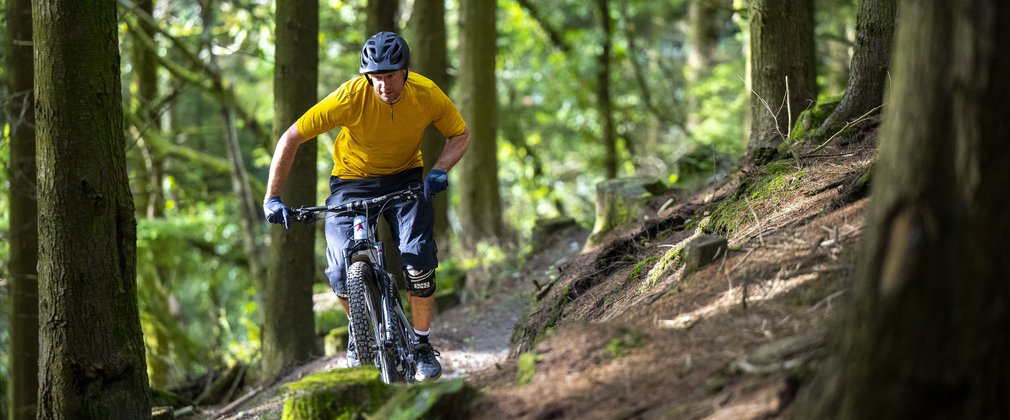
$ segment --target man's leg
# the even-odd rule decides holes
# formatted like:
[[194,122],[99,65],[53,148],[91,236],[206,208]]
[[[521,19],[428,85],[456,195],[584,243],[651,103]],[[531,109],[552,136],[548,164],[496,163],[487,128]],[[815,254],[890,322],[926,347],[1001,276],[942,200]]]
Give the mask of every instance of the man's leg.
[[415,349],[415,356],[418,362],[415,379],[421,381],[438,379],[441,374],[441,366],[436,357],[439,353],[434,350],[428,339],[434,303],[435,281],[435,267],[437,267],[437,248],[433,238],[434,218],[434,210],[431,202],[422,199],[409,202],[402,202],[392,208],[386,215],[401,254],[401,262],[404,266],[408,295],[415,331],[418,335],[419,343]]

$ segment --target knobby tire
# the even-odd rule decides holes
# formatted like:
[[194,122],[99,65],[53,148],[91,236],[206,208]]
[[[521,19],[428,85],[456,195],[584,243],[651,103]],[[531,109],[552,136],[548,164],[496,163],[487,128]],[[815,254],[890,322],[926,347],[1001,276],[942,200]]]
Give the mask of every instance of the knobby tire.
[[375,365],[375,347],[377,331],[373,331],[373,327],[379,323],[377,317],[379,309],[375,293],[375,272],[367,262],[359,261],[353,263],[348,270],[347,287],[351,324],[350,339],[354,340],[358,358],[362,365],[368,364]]

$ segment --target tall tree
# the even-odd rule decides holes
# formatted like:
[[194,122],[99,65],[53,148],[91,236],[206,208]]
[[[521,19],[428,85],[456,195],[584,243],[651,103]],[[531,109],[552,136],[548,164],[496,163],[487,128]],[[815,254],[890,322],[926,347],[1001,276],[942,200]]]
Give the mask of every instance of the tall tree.
[[[440,1],[422,1],[414,3],[412,14],[408,27],[410,45],[413,52],[411,59],[411,69],[429,78],[445,91],[449,92],[449,83],[447,49],[447,39],[445,21],[445,3]],[[428,171],[441,154],[446,140],[433,126],[428,126],[422,144],[422,154],[424,158],[425,171]],[[448,232],[449,222],[447,209],[448,205],[448,194],[439,194],[434,198],[435,214],[435,238],[444,238]]]
[[366,27],[366,36],[370,36],[378,32],[383,31],[399,32],[398,18],[399,8],[399,0],[367,0]]
[[38,279],[37,275],[38,239],[35,154],[36,150],[33,84],[32,10],[30,0],[7,0],[7,64],[9,90],[11,94],[7,111],[11,123],[9,180],[10,184],[10,212],[9,216],[10,244],[11,305],[10,310],[11,329],[10,368],[10,407],[13,418],[35,418],[38,388]]
[[617,177],[617,141],[614,126],[610,88],[611,56],[612,42],[612,19],[610,15],[609,0],[597,0],[597,10],[600,16],[603,36],[601,51],[597,58],[597,104],[603,131],[602,139],[605,146],[604,167],[607,179],[611,179]]
[[[275,224],[271,232],[266,289],[263,294],[265,322],[263,336],[264,378],[272,378],[294,364],[306,361],[317,353],[313,326],[312,287],[316,273],[315,258],[315,228],[302,224],[296,224],[287,230]],[[276,37],[274,83],[274,137],[278,139],[295,120],[316,103],[318,78],[318,58],[319,6],[316,0],[279,1],[276,6]],[[317,140],[313,139],[300,146],[284,187],[284,201],[295,206],[315,204],[317,179]]]
[[756,151],[776,147],[783,141],[793,120],[816,99],[813,0],[752,0],[750,11],[751,81],[752,92],[750,101],[751,131],[748,147],[748,158],[754,158]]
[[135,257],[136,222],[125,162],[116,2],[101,0],[52,0],[32,2],[35,55],[36,132],[38,144],[38,169],[40,324],[39,393],[38,418],[45,419],[147,418],[151,415],[151,402],[137,302]]
[[[135,82],[135,98],[133,102],[134,112],[143,118],[145,125],[137,131],[137,148],[141,158],[136,181],[138,188],[136,200],[138,211],[150,218],[162,217],[164,213],[164,199],[161,188],[163,173],[163,165],[159,157],[154,152],[146,138],[148,133],[155,133],[160,130],[160,121],[157,108],[159,91],[158,76],[158,62],[157,51],[146,47],[141,39],[135,39],[133,43],[133,74]],[[143,37],[153,39],[157,31],[150,22],[141,20],[138,26],[130,28],[130,35],[136,38]],[[136,7],[148,15],[153,16],[153,0],[137,0]]]
[[1005,360],[1010,351],[1010,249],[1004,243],[1010,235],[1010,202],[1006,197],[1006,180],[1010,178],[1010,144],[1004,140],[1010,127],[1010,60],[1005,51],[1010,48],[1010,4],[997,0],[946,0],[930,2],[903,0],[899,6],[892,81],[884,120],[865,237],[852,300],[832,368],[822,389],[811,389],[810,396],[818,399],[813,410],[799,415],[804,418],[1010,418],[1010,367]]
[[896,0],[861,0],[857,15],[857,35],[854,53],[850,66],[850,75],[843,99],[819,129],[817,136],[829,135],[846,123],[876,109],[882,104],[891,55],[895,21],[896,7]]
[[504,231],[499,190],[496,136],[497,103],[495,81],[495,68],[497,31],[496,26],[496,3],[484,0],[462,0],[460,12],[461,29],[460,34],[460,73],[458,83],[459,108],[471,131],[471,144],[466,156],[460,162],[457,177],[460,195],[460,218],[464,240],[471,245],[483,240],[499,241]]
[[[719,25],[721,20],[725,18],[724,14],[713,5],[713,0],[691,0],[688,6],[687,57],[685,71],[685,81],[690,85],[697,84],[707,76],[715,62],[716,49],[719,41]],[[687,122],[687,130],[692,130],[701,122],[704,116],[698,114],[699,102],[697,95],[689,95],[687,99],[688,103]]]

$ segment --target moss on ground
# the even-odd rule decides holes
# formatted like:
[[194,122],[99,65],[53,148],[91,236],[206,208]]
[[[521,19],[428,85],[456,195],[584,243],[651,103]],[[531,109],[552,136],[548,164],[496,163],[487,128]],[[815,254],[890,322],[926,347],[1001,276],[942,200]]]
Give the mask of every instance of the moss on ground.
[[709,233],[721,234],[728,237],[734,234],[742,223],[753,219],[751,212],[751,206],[757,208],[759,204],[765,201],[774,200],[784,192],[797,188],[799,184],[798,180],[804,176],[804,172],[797,169],[793,161],[788,159],[781,159],[760,167],[760,172],[745,179],[737,189],[735,193],[717,205],[711,214],[711,224],[704,230]]
[[380,380],[379,371],[372,367],[360,367],[351,369],[338,369],[314,374],[287,385],[284,389],[285,395],[282,419],[287,420],[324,419],[345,419],[356,418],[375,411],[392,395],[394,389]]

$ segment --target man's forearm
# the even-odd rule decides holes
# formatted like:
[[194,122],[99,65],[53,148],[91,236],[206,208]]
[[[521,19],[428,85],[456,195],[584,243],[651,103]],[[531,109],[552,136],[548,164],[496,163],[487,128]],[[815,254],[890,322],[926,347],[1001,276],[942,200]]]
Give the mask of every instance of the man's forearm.
[[298,132],[296,126],[292,125],[279,139],[273,155],[270,167],[264,200],[282,194],[284,183],[293,163],[298,148],[305,140]]
[[448,138],[445,146],[440,156],[433,166],[433,168],[441,169],[447,172],[454,167],[463,156],[470,144],[470,132],[469,127],[465,127],[463,134]]

